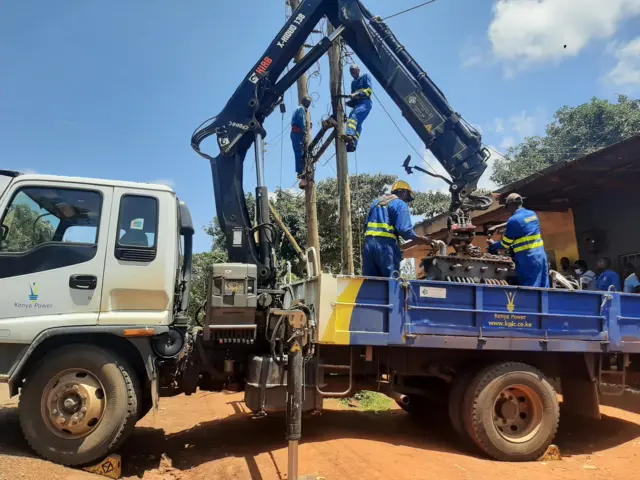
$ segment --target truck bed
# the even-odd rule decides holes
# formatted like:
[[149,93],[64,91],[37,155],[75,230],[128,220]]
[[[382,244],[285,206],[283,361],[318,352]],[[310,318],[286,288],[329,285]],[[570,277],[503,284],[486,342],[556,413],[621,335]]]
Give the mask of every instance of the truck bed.
[[605,292],[574,291],[523,287],[481,285],[431,281],[324,275],[293,286],[295,297],[303,298],[314,307],[318,324],[318,343],[323,344],[346,345],[376,345],[464,349],[595,352],[640,352],[640,295]]

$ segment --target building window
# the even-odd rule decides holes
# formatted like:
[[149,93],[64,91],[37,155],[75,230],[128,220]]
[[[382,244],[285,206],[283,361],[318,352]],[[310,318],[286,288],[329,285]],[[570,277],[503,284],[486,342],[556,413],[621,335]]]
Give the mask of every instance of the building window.
[[54,242],[91,245],[97,244],[102,198],[100,193],[92,191],[44,187],[26,187],[17,192],[3,215],[0,230],[0,252],[9,253],[24,253],[41,245]]
[[119,232],[116,250],[116,257],[124,260],[149,262],[155,258],[158,232],[158,201],[156,197],[133,195],[125,195],[121,198],[118,224]]

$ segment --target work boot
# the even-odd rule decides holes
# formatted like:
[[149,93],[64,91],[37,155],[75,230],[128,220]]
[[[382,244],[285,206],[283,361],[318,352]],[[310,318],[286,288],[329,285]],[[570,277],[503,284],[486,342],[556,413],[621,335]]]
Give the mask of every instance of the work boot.
[[349,135],[346,135],[342,138],[345,143],[347,152],[355,152],[356,148],[355,144],[355,140],[353,136]]
[[306,182],[305,178],[301,176],[300,178],[299,187],[300,189],[304,190],[306,187]]

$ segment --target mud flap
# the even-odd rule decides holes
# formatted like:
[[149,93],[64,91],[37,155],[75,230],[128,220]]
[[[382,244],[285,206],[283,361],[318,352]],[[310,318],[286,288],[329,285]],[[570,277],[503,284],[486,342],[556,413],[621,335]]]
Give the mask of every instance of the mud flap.
[[597,419],[601,419],[599,400],[598,380],[596,376],[596,356],[586,352],[580,361],[577,365],[567,364],[568,368],[560,377],[561,391],[563,398],[563,402],[568,412],[588,418]]
[[567,377],[561,378],[561,387],[564,403],[568,412],[585,417],[595,419],[600,419],[601,417],[599,406],[599,397],[597,385],[596,381],[579,379]]

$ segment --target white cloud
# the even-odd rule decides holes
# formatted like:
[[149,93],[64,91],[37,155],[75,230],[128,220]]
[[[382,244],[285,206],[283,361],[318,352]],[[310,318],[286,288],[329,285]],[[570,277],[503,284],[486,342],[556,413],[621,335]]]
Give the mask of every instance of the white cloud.
[[487,168],[485,172],[479,181],[478,186],[480,188],[488,189],[493,191],[493,190],[497,189],[497,185],[490,178],[493,172],[494,164],[496,159],[500,158],[505,156],[497,150],[496,146],[488,146],[490,153],[489,159],[487,161]]
[[510,136],[505,136],[507,137],[504,137],[500,145],[500,149],[504,150],[508,150],[510,148],[516,145],[516,141],[514,137]]
[[495,118],[494,121],[494,126],[493,130],[497,133],[502,133],[504,130],[504,119],[500,118]]
[[558,63],[568,57],[578,55],[583,48],[594,40],[613,37],[622,20],[640,14],[640,0],[498,0],[493,7],[493,17],[488,33],[494,57],[504,63],[506,76],[513,75],[519,70],[547,62]]
[[175,187],[176,183],[174,180],[166,178],[158,178],[160,179],[155,179],[148,182],[154,184],[165,185],[171,188]]
[[517,115],[510,117],[509,120],[512,126],[512,130],[522,138],[531,136],[535,134],[539,122],[540,110],[535,114],[529,114],[525,111],[523,111]]
[[462,46],[459,51],[462,68],[468,68],[487,63],[488,60],[486,50],[481,45],[482,41],[481,40],[469,38]]
[[[449,186],[444,180],[430,176],[421,172],[415,172],[420,175],[420,186],[419,190],[439,190],[443,192],[449,192]],[[424,147],[424,162],[420,166],[433,173],[440,175],[448,179],[451,178],[444,168],[430,150]]]
[[610,50],[613,56],[617,59],[617,63],[614,67],[603,79],[619,87],[640,86],[640,36],[627,43],[622,43],[618,42],[614,43],[610,46]]

